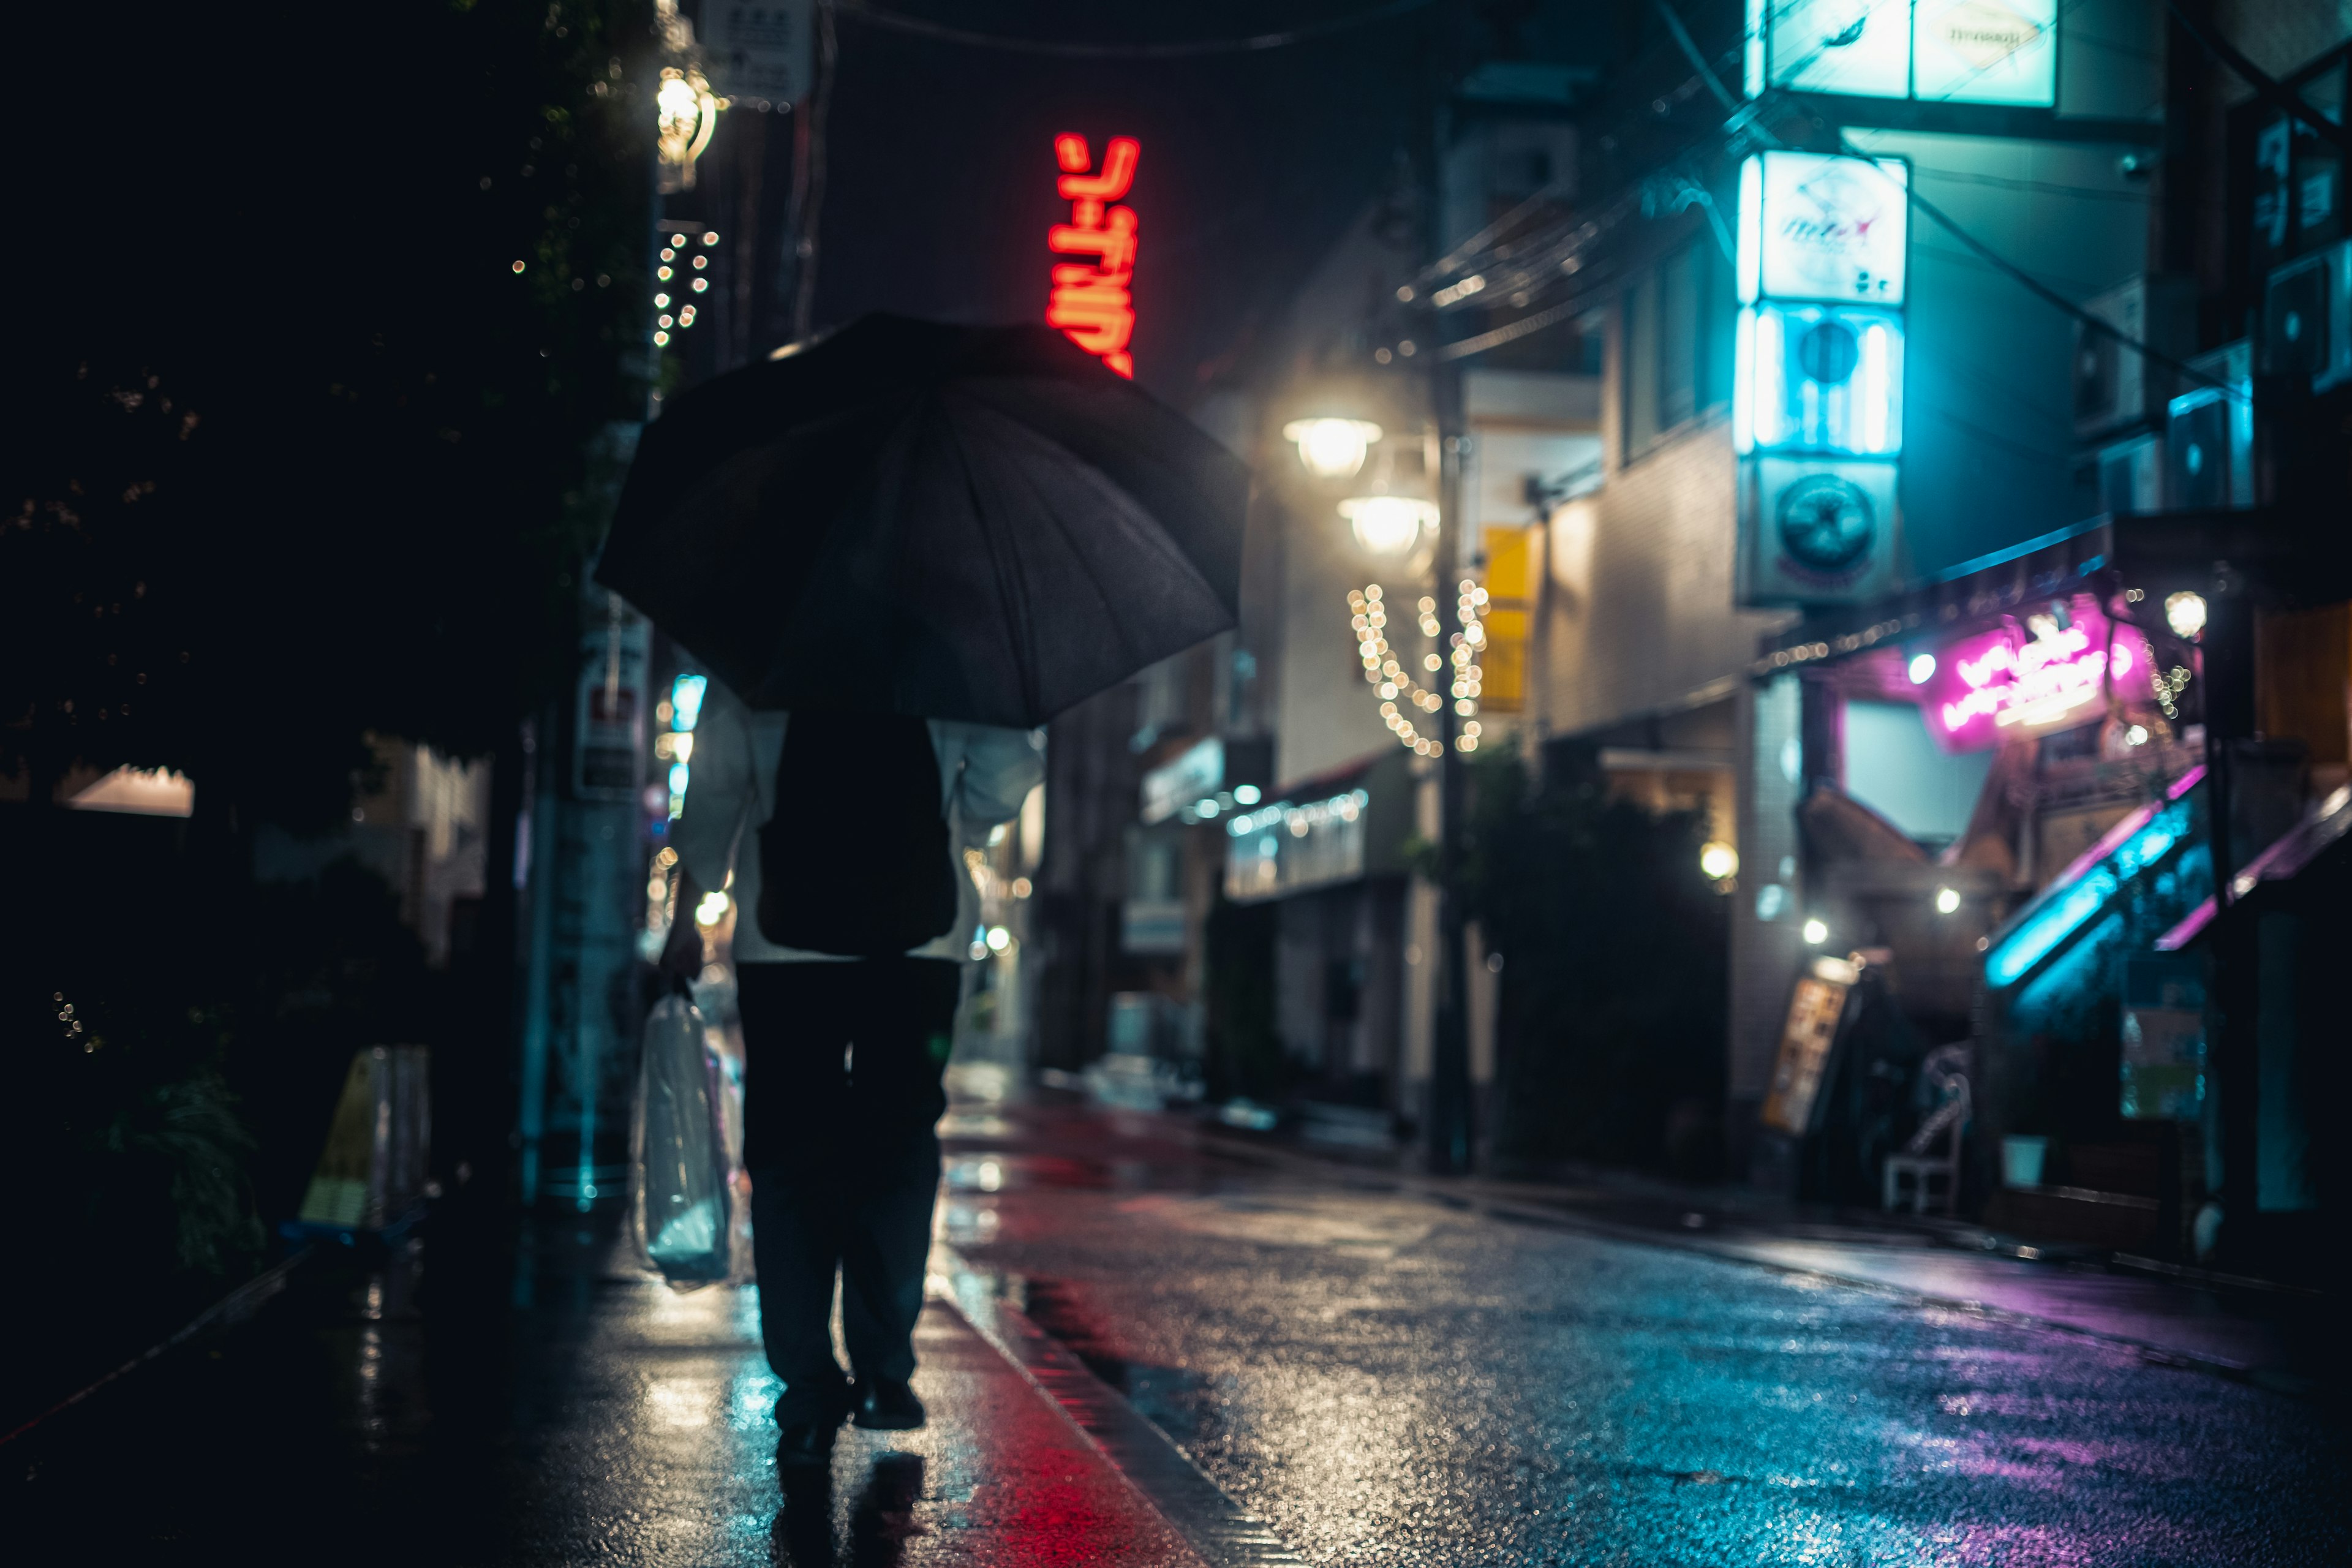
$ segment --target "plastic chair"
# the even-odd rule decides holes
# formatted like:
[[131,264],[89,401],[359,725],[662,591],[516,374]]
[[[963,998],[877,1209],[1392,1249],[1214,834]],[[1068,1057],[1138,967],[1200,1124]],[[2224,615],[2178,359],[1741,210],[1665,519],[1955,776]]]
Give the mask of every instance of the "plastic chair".
[[[1955,1044],[1934,1050],[1922,1061],[1921,1073],[1937,1086],[1943,1099],[1898,1152],[1885,1157],[1882,1173],[1882,1208],[1890,1211],[1902,1206],[1906,1179],[1910,1184],[1910,1207],[1915,1214],[1927,1215],[1932,1204],[1948,1215],[1955,1211],[1959,1180],[1962,1135],[1973,1106],[1967,1071],[1969,1047]],[[1940,1138],[1945,1145],[1939,1152],[1929,1152]]]

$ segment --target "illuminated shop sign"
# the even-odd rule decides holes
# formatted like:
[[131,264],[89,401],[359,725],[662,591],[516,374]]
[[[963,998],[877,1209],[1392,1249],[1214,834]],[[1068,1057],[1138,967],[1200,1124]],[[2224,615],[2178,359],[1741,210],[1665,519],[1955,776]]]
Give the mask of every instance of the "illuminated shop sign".
[[1364,876],[1366,858],[1365,812],[1371,798],[1367,791],[1360,789],[1303,805],[1284,802],[1237,816],[1229,822],[1224,889],[1230,899],[1247,901],[1355,879]]
[[1737,260],[1740,299],[1745,304],[1759,299],[1841,300],[1897,307],[1904,302],[1907,236],[1907,164],[1899,159],[1873,160],[1790,151],[1773,151],[1752,156],[1742,166],[1739,189],[1740,222]]
[[2105,714],[2108,694],[2131,704],[2153,701],[2152,658],[2147,643],[2137,630],[2110,621],[2089,595],[2078,595],[2041,613],[1938,650],[1919,690],[1930,732],[1949,752],[1978,750],[2019,737],[2070,727]]
[[1055,148],[1059,169],[1058,194],[1071,204],[1071,219],[1050,226],[1046,244],[1055,254],[1089,258],[1088,261],[1055,264],[1045,321],[1118,374],[1132,378],[1133,365],[1129,346],[1135,323],[1131,287],[1137,252],[1138,217],[1129,206],[1112,205],[1129,194],[1139,164],[1139,144],[1132,138],[1114,137],[1106,147],[1100,169],[1090,172],[1093,157],[1086,137],[1066,133],[1055,138]]
[[1768,84],[1804,91],[1940,101],[2049,107],[2055,105],[2056,0],[1748,0],[1745,75],[1748,94],[1758,97]]
[[1893,542],[1897,516],[1897,463],[1887,459],[1846,459],[1758,454],[1741,459],[1739,569],[1745,604],[1856,603],[1876,598],[1895,590]]
[[1927,100],[2054,107],[2057,0],[1920,0],[1914,12],[1913,97]]
[[1747,605],[1852,604],[1880,596],[1895,586],[1907,247],[1907,165],[1901,162],[1774,150],[1748,158],[1741,167],[1736,264],[1741,309],[1737,333],[1732,437],[1740,458],[1738,602]]
[[1172,761],[1146,773],[1141,783],[1139,816],[1143,824],[1155,824],[1175,816],[1181,808],[1206,796],[1213,798],[1223,785],[1226,764],[1223,739],[1212,736],[1198,742]]
[[1744,308],[1738,317],[1734,406],[1734,438],[1737,450],[1808,450],[1859,456],[1892,455],[1902,446],[1901,400],[1904,337],[1902,317],[1895,312],[1820,305],[1786,305],[1769,301]]
[[[2060,872],[1997,936],[1987,957],[1985,974],[1991,986],[2005,987],[2018,982],[2087,924],[2125,885],[2199,835],[2199,813],[2189,796],[2206,773],[2202,765],[2193,767],[2168,787],[2165,800],[2138,809],[2115,825],[2104,837]],[[2205,853],[2201,846],[2184,852],[2184,858]]]

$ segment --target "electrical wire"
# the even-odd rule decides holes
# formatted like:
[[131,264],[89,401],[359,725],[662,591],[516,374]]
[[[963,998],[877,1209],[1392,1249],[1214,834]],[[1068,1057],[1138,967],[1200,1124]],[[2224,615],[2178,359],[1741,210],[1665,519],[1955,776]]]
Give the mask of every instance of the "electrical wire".
[[1244,37],[1156,44],[1086,43],[1015,37],[953,26],[880,8],[858,0],[836,0],[836,8],[845,16],[901,34],[975,47],[1067,58],[1176,59],[1261,52],[1305,43],[1423,9],[1438,0],[1394,0],[1361,13],[1264,34]]
[[[1532,209],[1572,192],[1574,180],[1560,180],[1547,185],[1416,274],[1412,281],[1420,293],[1448,274],[1483,272],[1500,263],[1518,259],[1513,247],[1527,245],[1527,237],[1481,252],[1479,248],[1507,230]],[[1720,135],[1734,136],[1767,105],[1763,99],[1742,103],[1723,86],[1695,45],[1676,14],[1661,0],[1658,8],[1668,20],[1680,48],[1696,71],[1696,77],[1732,115],[1721,128],[1696,140],[1666,163],[1681,163]],[[1762,28],[1742,30],[1740,47],[1768,31],[1775,16],[1791,8],[1766,6]],[[1824,53],[1831,44],[1825,39],[1784,69],[1800,72]],[[1872,0],[1862,20],[1892,5],[1907,4],[1907,0]],[[1557,246],[1561,229],[1538,238],[1538,245]],[[1522,285],[1540,268],[1531,264],[1522,268],[1517,281]],[[2070,11],[2087,0],[2071,0]],[[1710,212],[1711,219],[1719,222],[1719,215]]]
[[[1910,205],[1938,225],[1981,261],[2088,330],[2195,384],[2217,389],[2234,400],[2252,402],[2251,392],[2233,382],[2193,367],[2157,350],[2073,301],[1986,245],[1907,182],[1898,187]],[[1662,13],[1677,24],[1672,28],[1686,58],[1704,78],[1718,101],[1731,101],[1729,94],[1709,67],[1665,0],[1654,0]],[[1728,136],[1751,124],[1758,139],[1775,150],[1786,150],[1786,142],[1757,121],[1758,110],[1772,98],[1770,93],[1743,104],[1717,133]],[[1480,337],[1462,341],[1477,343]],[[2067,9],[2078,8],[2083,0]]]
[[1469,338],[1442,344],[1433,352],[1440,362],[1462,359],[1499,347],[1544,329],[1581,311],[1591,296],[1601,290],[1590,285],[1570,297],[1528,316]]
[[2106,200],[2130,203],[2144,206],[2152,199],[2146,190],[2120,190],[2065,183],[1937,169],[1916,169],[1913,177],[1951,184],[1962,184],[2071,198]]
[[2233,72],[2256,89],[2258,94],[2342,152],[2352,152],[2352,128],[2332,121],[2292,90],[2264,72],[2217,30],[2211,30],[2191,16],[2178,0],[2168,0],[2168,6],[2176,21],[2207,55]]

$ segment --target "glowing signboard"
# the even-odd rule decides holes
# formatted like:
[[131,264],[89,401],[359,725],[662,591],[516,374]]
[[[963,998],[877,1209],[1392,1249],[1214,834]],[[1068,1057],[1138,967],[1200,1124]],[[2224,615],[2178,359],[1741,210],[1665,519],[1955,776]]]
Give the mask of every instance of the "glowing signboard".
[[1874,160],[1790,151],[1772,151],[1751,157],[1742,165],[1737,268],[1741,301],[1752,302],[1759,297],[1852,301],[1896,306],[1904,302],[1907,236],[1907,164],[1898,159]]
[[1909,89],[1912,17],[1906,0],[1751,0],[1750,96],[1763,89],[1768,54],[1769,83],[1801,90],[1877,97],[1906,97]]
[[1886,458],[1859,459],[1756,453],[1741,459],[1739,568],[1745,603],[1761,605],[1867,602],[1894,591],[1899,463]]
[[1050,226],[1046,244],[1055,254],[1090,258],[1087,262],[1055,264],[1045,321],[1122,376],[1134,375],[1129,344],[1135,324],[1131,286],[1137,251],[1138,216],[1131,208],[1116,205],[1130,189],[1139,162],[1139,145],[1133,138],[1115,137],[1107,144],[1100,169],[1088,172],[1094,160],[1086,137],[1066,133],[1055,138],[1055,150],[1059,170],[1058,195],[1071,203],[1071,221]]
[[1734,437],[1736,450],[1809,450],[1855,456],[1893,455],[1902,445],[1903,318],[1897,312],[1836,306],[1762,302],[1743,309],[1737,322]]
[[1749,97],[1760,96],[1767,86],[1854,96],[2042,107],[2055,104],[2056,0],[1748,0],[1744,84]]
[[2049,107],[2055,104],[2056,0],[1918,0],[1913,16],[1913,95],[1920,100]]
[[1741,166],[1735,268],[1741,310],[1735,336],[1734,445],[1740,457],[1739,603],[1751,605],[1865,602],[1893,588],[1899,521],[1897,458],[1901,450],[1908,170],[1904,162],[1777,150],[1749,157]]
[[2089,595],[2081,595],[2026,618],[2022,627],[2005,626],[1961,642],[1937,654],[1936,670],[1922,692],[1929,731],[1948,751],[1978,750],[2010,739],[2072,726],[2102,715],[2108,692],[2130,703],[2152,700],[2152,658],[2147,642],[2137,630],[2111,623]]

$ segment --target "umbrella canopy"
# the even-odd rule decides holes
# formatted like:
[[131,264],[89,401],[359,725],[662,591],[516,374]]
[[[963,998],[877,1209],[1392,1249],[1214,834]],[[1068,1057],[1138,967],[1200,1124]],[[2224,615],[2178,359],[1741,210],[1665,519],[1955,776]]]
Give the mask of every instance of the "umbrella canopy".
[[798,352],[728,374],[684,395],[643,433],[596,575],[633,602],[754,707],[856,709],[1031,727],[1143,668],[1234,624],[1248,475],[1244,464],[1196,426],[1045,327],[971,328],[874,314]]

